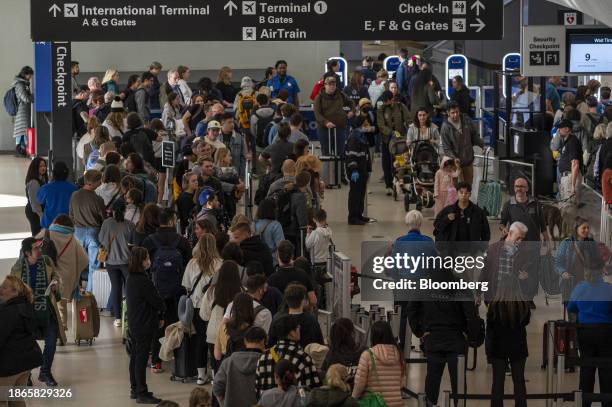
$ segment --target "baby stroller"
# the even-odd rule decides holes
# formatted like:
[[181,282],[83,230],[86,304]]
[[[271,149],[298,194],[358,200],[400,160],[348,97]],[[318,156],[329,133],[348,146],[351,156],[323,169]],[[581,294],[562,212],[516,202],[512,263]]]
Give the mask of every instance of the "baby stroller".
[[434,204],[433,190],[435,178],[435,174],[439,168],[439,157],[436,148],[427,141],[415,141],[408,146],[403,138],[400,143],[397,137],[389,145],[391,154],[395,157],[394,166],[395,169],[393,195],[395,200],[399,200],[399,198],[403,193],[405,210],[408,212],[411,204],[415,204],[418,211],[424,208],[432,208]]

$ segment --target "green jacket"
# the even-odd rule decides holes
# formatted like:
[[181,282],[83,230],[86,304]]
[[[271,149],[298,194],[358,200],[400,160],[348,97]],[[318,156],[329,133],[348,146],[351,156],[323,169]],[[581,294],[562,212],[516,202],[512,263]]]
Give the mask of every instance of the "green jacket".
[[401,103],[395,102],[389,105],[383,105],[378,108],[377,113],[377,124],[382,135],[382,139],[385,144],[389,142],[394,131],[398,131],[403,137],[405,137],[411,121],[410,114],[406,106]]
[[348,119],[346,108],[353,112],[355,103],[339,90],[336,90],[333,94],[328,95],[323,88],[315,99],[313,108],[316,120],[319,128],[325,128],[327,123],[331,122],[338,128],[346,128]]

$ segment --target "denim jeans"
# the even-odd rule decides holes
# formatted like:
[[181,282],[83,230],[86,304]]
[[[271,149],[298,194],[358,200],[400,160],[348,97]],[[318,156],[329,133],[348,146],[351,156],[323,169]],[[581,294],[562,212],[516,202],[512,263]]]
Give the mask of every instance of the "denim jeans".
[[122,309],[122,298],[123,300],[128,274],[128,265],[106,265],[111,284],[111,294],[109,297],[109,304],[107,304],[108,309],[111,309],[115,319],[121,319]]
[[51,314],[49,324],[46,329],[45,334],[44,341],[45,343],[43,353],[43,361],[40,370],[41,373],[50,374],[56,350],[56,347],[58,335],[58,323],[53,310],[51,310],[50,313]]
[[87,291],[92,293],[93,285],[93,274],[98,266],[97,257],[99,246],[98,236],[100,229],[93,227],[76,227],[74,235],[76,239],[84,248],[88,255],[89,262],[87,284]]

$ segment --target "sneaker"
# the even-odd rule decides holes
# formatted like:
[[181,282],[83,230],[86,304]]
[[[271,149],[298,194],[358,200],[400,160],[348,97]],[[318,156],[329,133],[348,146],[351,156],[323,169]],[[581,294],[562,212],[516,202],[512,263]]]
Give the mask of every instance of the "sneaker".
[[41,382],[46,384],[47,386],[52,387],[56,387],[58,384],[54,378],[51,373],[40,373],[38,379]]
[[208,376],[204,378],[198,377],[196,383],[198,385],[205,385],[211,382],[210,378]]
[[376,219],[363,216],[362,215],[361,220],[364,221],[366,223],[376,223],[377,221]]
[[164,372],[164,370],[161,366],[161,363],[154,363],[152,364],[151,365],[151,369],[152,373],[160,373]]
[[393,189],[389,187],[390,188],[386,188],[386,195],[388,196],[392,196],[393,194]]
[[122,322],[121,319],[115,319],[113,324],[114,324],[115,327],[120,327],[122,326]]
[[141,395],[136,398],[136,403],[139,404],[158,404],[163,400],[158,398],[157,398],[151,393],[146,393],[148,394]]
[[[135,390],[131,389],[130,392],[130,399],[135,400],[138,398],[138,397]],[[147,392],[146,394],[152,397],[153,397],[153,393],[151,392]]]

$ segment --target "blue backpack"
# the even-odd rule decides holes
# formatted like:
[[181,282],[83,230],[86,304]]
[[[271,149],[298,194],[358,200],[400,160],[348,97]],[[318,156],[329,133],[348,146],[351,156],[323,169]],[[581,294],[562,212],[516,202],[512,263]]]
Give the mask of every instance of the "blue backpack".
[[13,85],[5,94],[3,100],[5,109],[8,114],[13,117],[17,115],[19,102],[18,101],[15,88]]
[[180,239],[176,239],[169,245],[163,245],[154,234],[151,239],[156,249],[151,265],[150,271],[154,285],[157,289],[161,297],[165,299],[170,298],[176,298],[185,292],[182,286],[183,268],[183,260],[180,251],[177,249]]

